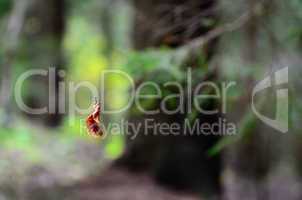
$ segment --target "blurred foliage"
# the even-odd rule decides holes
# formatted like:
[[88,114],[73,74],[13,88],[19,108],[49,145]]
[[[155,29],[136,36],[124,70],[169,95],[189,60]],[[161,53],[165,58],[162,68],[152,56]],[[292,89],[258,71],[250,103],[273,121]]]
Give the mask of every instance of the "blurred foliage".
[[[106,76],[106,80],[100,80],[105,69],[106,70],[110,70],[121,67],[124,60],[124,55],[120,52],[118,48],[113,50],[111,58],[106,57],[104,53],[106,47],[100,26],[95,26],[95,23],[99,24],[99,22],[91,20],[90,11],[98,6],[90,7],[87,5],[77,5],[81,7],[76,7],[75,10],[79,9],[83,11],[83,15],[79,15],[76,11],[72,13],[65,38],[64,45],[68,67],[68,80],[77,82],[89,80],[93,85],[98,86],[100,92],[103,82],[106,90],[106,95],[105,100],[110,99],[106,105],[110,109],[118,109],[123,106],[127,100],[128,90],[127,90],[129,82],[119,75],[112,75]],[[81,137],[89,139],[85,126],[85,116],[77,116],[74,123],[70,123],[70,119],[66,118],[62,132],[65,133],[69,133],[67,137]],[[103,143],[106,157],[112,159],[121,154],[123,150],[123,138],[120,133],[113,136],[111,136]],[[93,98],[88,92],[80,88],[76,100],[81,108],[86,108]],[[96,0],[95,2],[91,2],[90,6],[98,4]],[[123,42],[123,37],[118,39]],[[120,15],[124,15],[122,11]],[[121,37],[125,35],[118,35]],[[121,24],[122,22],[117,21]]]
[[69,72],[68,74],[75,80],[92,80],[93,82],[97,82],[102,70],[106,68],[108,64],[106,59],[101,53],[103,46],[102,39],[99,32],[93,29],[91,25],[87,24],[83,18],[75,16],[70,22],[68,30],[66,34],[65,45],[67,60],[69,61],[68,66]]
[[[187,52],[177,51],[164,47],[136,51],[130,48],[130,33],[133,14],[129,5],[122,1],[112,9],[113,17],[113,29],[114,47],[109,58],[106,52],[106,39],[100,24],[100,9],[102,1],[95,0],[83,1],[77,0],[73,1],[69,0],[67,4],[70,10],[66,13],[67,26],[63,46],[66,74],[66,82],[71,81],[75,82],[86,81],[98,86],[99,92],[104,86],[105,94],[106,106],[110,109],[119,109],[128,103],[130,82],[127,78],[119,74],[107,76],[104,81],[105,85],[100,85],[100,76],[106,70],[121,70],[129,74],[133,79],[136,88],[144,81],[153,81],[161,86],[162,98],[178,93],[177,89],[172,87],[164,87],[164,83],[171,81],[176,81],[186,86],[188,65],[192,71],[193,85],[201,81],[208,76],[214,65],[218,65],[220,79],[239,82],[250,77],[256,80],[264,76],[263,66],[270,66],[272,57],[269,43],[270,39],[274,40],[277,44],[277,50],[281,47],[285,49],[301,48],[302,42],[302,26],[298,26],[302,20],[302,0],[291,0],[286,4],[280,4],[283,10],[267,23],[266,28],[271,30],[275,35],[274,39],[268,37],[265,28],[259,32],[259,47],[262,51],[256,64],[248,64],[242,54],[244,39],[239,31],[237,33],[225,34],[219,43],[224,47],[213,60],[219,63],[210,64],[202,53],[194,59],[190,57],[194,63],[190,63],[183,60]],[[14,153],[18,152],[32,165],[40,164],[58,171],[69,173],[75,179],[92,171],[85,166],[90,165],[99,167],[104,158],[111,160],[116,158],[123,153],[125,146],[123,134],[116,132],[109,132],[107,138],[103,141],[97,141],[89,136],[86,131],[85,122],[86,115],[77,114],[73,117],[65,116],[62,126],[53,130],[39,126],[34,122],[27,121],[18,113],[14,120],[14,125],[9,129],[0,128],[0,177],[2,167],[9,168],[10,164],[3,154],[11,155],[11,159],[15,160]],[[215,156],[227,147],[242,139],[248,139],[252,134],[256,124],[256,119],[251,111],[246,111],[237,122],[239,134],[234,137],[230,136],[223,138],[207,152],[209,156]],[[29,48],[33,48],[30,42],[22,42],[20,50],[13,64],[13,82],[23,72],[29,69],[48,66],[35,66],[40,62],[29,59]],[[296,133],[301,134],[300,122],[302,110],[302,104],[298,99],[299,95],[292,92],[292,103],[295,108],[291,112],[291,127],[295,127]],[[246,89],[245,84],[240,84],[234,89],[228,91],[227,107],[232,112],[237,107],[241,97],[245,95]],[[23,88],[23,95],[31,94],[38,97],[37,101],[45,98],[48,94],[44,87],[26,82]],[[86,89],[82,88],[77,94],[76,101],[79,107],[87,108],[93,98]],[[0,7],[1,27],[6,25],[5,17],[10,11],[12,0],[0,0]],[[237,16],[241,9],[239,5],[226,1],[220,3],[229,8],[222,20]],[[157,106],[158,101],[154,99],[147,99],[140,102],[144,109],[152,109]],[[156,90],[150,85],[143,88],[141,92],[147,95],[157,94]],[[174,109],[177,105],[177,98],[171,98],[166,102],[169,109]],[[187,115],[191,122],[199,116],[196,109]],[[125,112],[117,116],[110,116],[112,121],[117,121],[125,116]],[[36,48],[41,49],[45,46],[51,45],[52,41],[44,41]],[[46,52],[38,59],[44,61],[47,56]],[[134,107],[131,111],[135,114],[142,114]],[[202,94],[211,94],[211,90],[204,90]],[[298,82],[302,74],[296,74]],[[295,15],[290,12],[286,12],[289,8]],[[211,25],[211,21],[203,22]],[[2,57],[3,47],[0,47]],[[202,105],[208,102],[198,102]],[[292,87],[292,91],[299,90]],[[33,28],[30,25],[27,29]]]
[[0,17],[2,17],[7,14],[12,6],[12,0],[0,0]]
[[[122,153],[124,149],[124,143],[123,138],[118,135],[114,135],[116,136],[111,137],[108,142],[106,146],[105,147],[105,152],[106,156],[110,158],[111,159],[115,159],[119,157]],[[117,134],[116,132],[115,134]]]
[[[143,78],[145,80],[152,80],[158,83],[171,80],[176,80],[181,81],[186,75],[181,71],[179,67],[171,62],[171,58],[173,55],[173,51],[168,49],[161,49],[157,50],[153,49],[148,49],[150,50],[132,52],[129,54],[125,68],[130,75],[135,79],[133,80],[139,80]],[[158,76],[150,76],[148,75],[155,73]],[[159,75],[165,75],[164,76]]]
[[[113,159],[120,155],[123,151],[124,145],[124,140],[120,133],[110,137],[102,144],[106,146],[102,149],[100,143],[89,136],[86,131],[85,122],[86,115],[77,115],[72,120],[68,116],[64,119],[63,124],[59,129],[51,130],[37,126],[19,116],[15,116],[18,123],[14,123],[12,128],[8,129],[0,128],[0,151],[5,152],[20,152],[23,158],[33,165],[37,164],[46,165],[51,159],[54,163],[64,162],[74,163],[74,161],[67,161],[66,158],[74,159],[82,155],[70,155],[77,149],[76,144],[81,142],[88,143],[99,157],[98,159],[93,159],[93,156],[87,156],[87,159],[100,160],[94,164],[102,163],[104,155],[108,159]],[[73,81],[77,83],[88,80],[95,85],[99,85],[99,80],[100,76],[104,70],[110,68],[109,63],[114,66],[121,68],[123,63],[125,63],[125,52],[120,51],[121,46],[114,50],[111,61],[104,54],[105,40],[100,29],[99,21],[91,20],[91,9],[96,9],[99,1],[95,1],[85,2],[79,1],[77,2],[67,2],[73,5],[67,19],[67,27],[63,46],[66,63],[66,81]],[[13,64],[13,82],[15,82],[17,77],[28,69],[35,68],[47,67],[48,65],[43,66],[37,65],[38,61],[29,59],[33,49],[31,49],[32,45],[26,41],[22,41],[20,50]],[[114,76],[110,76],[108,88],[114,92],[110,98],[110,106],[114,108],[118,108],[125,102],[128,83],[124,78]],[[44,96],[46,97],[48,93],[42,86],[36,85],[26,81],[22,89],[23,96],[29,94],[33,95],[43,102]],[[124,42],[120,45],[128,45],[125,41],[126,35],[122,34],[126,31],[127,22],[125,25],[127,10],[116,15],[116,23],[122,24],[118,27],[122,32],[116,35],[119,41]],[[79,107],[83,108],[87,107],[93,98],[85,88],[79,90],[76,101]],[[12,1],[0,0],[0,17],[8,14]],[[51,43],[44,41],[39,44],[38,49],[43,49]],[[84,172],[91,173],[90,169],[84,169],[85,162],[81,165]],[[38,58],[43,61],[49,60],[42,56]],[[2,155],[0,152],[0,166],[2,159]],[[7,21],[3,21],[1,25],[5,25]],[[86,160],[81,157],[80,160]],[[52,151],[48,150],[52,147]],[[80,177],[82,173],[78,173]],[[57,161],[54,161],[56,156]]]
[[23,152],[22,153],[26,156],[26,158],[32,161],[34,161],[38,160],[43,156],[39,154],[39,148],[37,147],[35,139],[28,128],[23,127],[19,125],[16,129],[0,129],[0,141],[2,150],[4,149]]
[[233,136],[225,136],[222,138],[212,147],[207,152],[209,156],[214,156],[218,154],[224,149],[229,146],[237,142],[241,139],[248,140],[248,138],[253,132],[255,130],[257,118],[256,117],[252,111],[248,111],[250,112],[247,112],[240,122],[237,124],[239,129],[237,135]]

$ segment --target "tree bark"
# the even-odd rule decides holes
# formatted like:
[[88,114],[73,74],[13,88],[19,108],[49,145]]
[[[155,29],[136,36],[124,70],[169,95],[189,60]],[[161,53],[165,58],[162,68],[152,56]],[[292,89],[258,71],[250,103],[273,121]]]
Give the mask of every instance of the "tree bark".
[[[218,137],[212,136],[183,136],[184,127],[183,126],[179,136],[170,136],[152,135],[153,130],[149,130],[147,133],[141,132],[138,137],[133,140],[129,137],[127,139],[127,145],[125,154],[117,161],[117,165],[121,165],[133,170],[145,170],[154,175],[155,179],[160,183],[176,189],[193,191],[207,195],[219,195],[220,191],[220,156],[210,157],[207,155],[207,151],[218,139]],[[180,47],[205,34],[214,28],[218,19],[215,10],[216,0],[201,0],[178,1],[174,0],[158,1],[146,1],[134,0],[135,13],[135,22],[133,34],[133,42],[136,49],[141,50],[152,47],[156,48],[162,46],[167,46],[171,48],[175,48]],[[166,123],[170,124],[174,123],[183,124],[188,113],[169,115],[162,112],[155,115],[150,115],[142,114],[136,117],[129,115],[129,120],[136,125],[149,118],[153,118],[156,123]],[[199,51],[196,56],[203,55],[209,62],[216,49],[216,40],[212,40]],[[200,115],[196,117],[204,122],[213,123],[218,120],[218,116]],[[192,67],[198,67],[194,56],[184,62],[190,63]],[[197,23],[203,20],[212,20],[211,25],[201,25]],[[209,107],[216,105],[216,102],[209,102]],[[215,80],[215,74],[208,79],[206,80]]]
[[0,124],[4,127],[8,127],[12,125],[11,113],[12,109],[11,101],[12,95],[12,65],[19,47],[20,39],[21,32],[25,21],[25,17],[28,10],[30,4],[30,0],[14,0],[13,8],[9,17],[8,22],[6,33],[2,42],[4,49],[4,60],[2,64],[1,73],[1,77],[0,100],[0,108],[3,108],[3,110],[0,110],[1,119]]
[[[65,0],[48,0],[46,1],[34,0],[26,19],[25,36],[25,44],[27,44],[26,48],[24,49],[27,59],[30,60],[30,64],[32,68],[40,68],[45,69],[54,68],[55,78],[54,83],[48,83],[48,77],[34,77],[31,80],[31,85],[38,91],[42,91],[38,94],[32,93],[27,95],[27,103],[32,107],[37,107],[39,108],[48,104],[48,109],[53,111],[43,116],[35,116],[31,115],[32,118],[38,117],[38,120],[42,119],[45,124],[51,126],[56,126],[60,124],[63,114],[59,113],[59,96],[58,85],[60,81],[63,81],[63,77],[59,75],[59,71],[65,69],[64,66],[62,44],[65,28]],[[53,96],[49,96],[49,93],[44,92],[51,90],[55,91]]]

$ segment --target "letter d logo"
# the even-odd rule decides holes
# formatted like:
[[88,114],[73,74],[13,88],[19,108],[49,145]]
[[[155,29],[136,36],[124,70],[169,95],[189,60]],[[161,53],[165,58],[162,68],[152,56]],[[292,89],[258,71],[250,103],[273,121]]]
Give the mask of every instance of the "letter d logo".
[[[254,103],[254,97],[256,93],[270,87],[272,87],[272,81],[271,77],[266,77],[266,78],[259,82],[254,88],[252,94],[252,109],[256,116],[266,124],[272,127],[277,130],[281,131],[282,133],[286,133],[288,130],[288,97],[288,89],[277,89],[276,94],[276,110],[275,119],[271,119],[259,113],[256,109]],[[288,67],[279,70],[274,73],[275,83],[277,85],[288,83]]]

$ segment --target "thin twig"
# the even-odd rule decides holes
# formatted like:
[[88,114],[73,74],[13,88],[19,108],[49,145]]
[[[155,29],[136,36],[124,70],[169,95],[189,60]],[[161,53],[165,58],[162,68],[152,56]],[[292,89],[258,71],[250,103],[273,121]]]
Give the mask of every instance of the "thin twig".
[[188,43],[180,47],[176,50],[176,57],[178,57],[180,53],[181,54],[183,55],[182,58],[183,59],[187,58],[188,56],[193,55],[200,51],[201,48],[209,42],[227,32],[232,32],[240,28],[246,24],[252,17],[256,15],[257,11],[258,11],[262,8],[262,4],[258,4],[250,10],[243,14],[238,18],[232,22],[222,25],[210,31],[206,34],[192,40]]

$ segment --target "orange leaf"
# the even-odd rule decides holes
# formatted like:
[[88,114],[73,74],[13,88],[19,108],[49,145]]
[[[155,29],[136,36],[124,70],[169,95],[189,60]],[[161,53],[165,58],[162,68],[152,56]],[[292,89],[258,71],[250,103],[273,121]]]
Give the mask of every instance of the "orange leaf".
[[94,109],[92,113],[88,116],[86,120],[86,124],[89,135],[93,136],[94,137],[101,137],[105,134],[104,133],[101,127],[100,120],[100,107],[99,103],[96,103],[94,107]]

